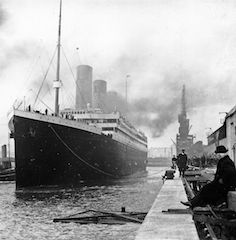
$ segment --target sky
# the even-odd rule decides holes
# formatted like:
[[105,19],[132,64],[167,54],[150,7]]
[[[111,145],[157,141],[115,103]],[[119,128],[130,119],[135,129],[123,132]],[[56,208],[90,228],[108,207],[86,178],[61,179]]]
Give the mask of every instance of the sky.
[[[195,140],[202,140],[205,144],[207,134],[221,126],[222,120],[227,112],[236,104],[236,90],[236,2],[220,0],[121,0],[64,0],[62,12],[62,52],[61,75],[62,84],[60,104],[61,108],[74,105],[75,89],[74,77],[76,65],[87,64],[93,67],[93,79],[103,79],[107,81],[109,91],[117,91],[121,97],[125,98],[125,81],[128,80],[128,98],[130,114],[130,120],[148,135],[149,147],[169,147],[175,139],[178,128],[178,115],[180,111],[181,95],[183,83],[186,87],[187,114],[192,126],[190,133],[196,136]],[[53,109],[53,97],[52,83],[56,76],[56,60],[50,65],[57,43],[59,0],[0,0],[0,130],[0,145],[8,142],[8,114],[14,103],[16,107],[22,100],[25,105],[34,103],[37,94],[49,66],[50,66],[44,85],[44,89],[40,94],[35,107],[42,108],[42,102]]]

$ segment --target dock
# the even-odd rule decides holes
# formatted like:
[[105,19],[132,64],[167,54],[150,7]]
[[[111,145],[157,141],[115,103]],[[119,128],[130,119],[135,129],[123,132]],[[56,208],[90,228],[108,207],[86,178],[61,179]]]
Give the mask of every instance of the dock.
[[197,231],[194,222],[190,213],[188,209],[179,202],[182,201],[187,201],[187,196],[183,184],[182,179],[178,175],[176,171],[174,179],[166,180],[163,185],[158,195],[140,228],[136,236],[135,240],[158,240],[163,239],[187,240],[191,239],[192,240],[199,239]]

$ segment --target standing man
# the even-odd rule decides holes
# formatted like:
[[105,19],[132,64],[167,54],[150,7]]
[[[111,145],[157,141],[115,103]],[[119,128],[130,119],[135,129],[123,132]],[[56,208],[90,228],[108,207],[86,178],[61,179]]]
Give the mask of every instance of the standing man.
[[182,149],[182,152],[178,155],[177,164],[180,174],[180,176],[184,177],[185,172],[187,168],[187,161],[188,159],[186,154],[185,153],[185,149]]

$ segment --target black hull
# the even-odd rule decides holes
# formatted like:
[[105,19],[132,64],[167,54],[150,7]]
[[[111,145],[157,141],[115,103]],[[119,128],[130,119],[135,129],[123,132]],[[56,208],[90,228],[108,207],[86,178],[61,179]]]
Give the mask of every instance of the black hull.
[[146,169],[147,151],[137,149],[114,140],[111,137],[59,124],[37,120],[15,115],[13,119],[14,123],[15,154],[16,168],[16,189],[27,187],[57,185],[57,186],[74,185],[78,185],[83,180],[96,180],[110,178],[120,178]]

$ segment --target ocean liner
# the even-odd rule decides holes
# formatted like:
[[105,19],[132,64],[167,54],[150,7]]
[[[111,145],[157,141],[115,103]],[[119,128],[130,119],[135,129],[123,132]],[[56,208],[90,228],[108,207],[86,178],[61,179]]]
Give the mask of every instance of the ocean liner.
[[87,107],[82,109],[71,109],[59,110],[60,67],[60,49],[61,45],[60,41],[61,31],[61,0],[60,2],[59,27],[58,35],[57,56],[57,66],[56,81],[54,81],[55,95],[55,110],[53,114],[46,112],[42,113],[33,110],[30,106],[25,110],[13,109],[12,115],[9,122],[10,135],[14,138],[15,150],[16,180],[16,189],[28,187],[77,185],[82,181],[91,180],[98,180],[106,178],[119,178],[133,174],[139,171],[145,171],[147,162],[147,138],[143,133],[137,130],[117,111],[107,113],[98,108]]

